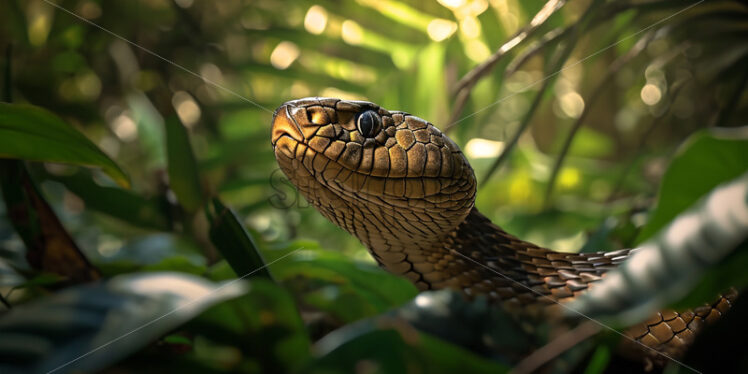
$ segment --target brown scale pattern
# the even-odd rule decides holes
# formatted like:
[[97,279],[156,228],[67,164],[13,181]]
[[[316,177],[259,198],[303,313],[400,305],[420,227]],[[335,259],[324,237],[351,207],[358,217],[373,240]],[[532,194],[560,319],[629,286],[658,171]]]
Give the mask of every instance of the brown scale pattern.
[[[535,306],[570,301],[602,278],[604,274],[626,260],[632,250],[628,249],[609,252],[585,253],[561,253],[538,247],[530,243],[520,240],[505,232],[481,214],[475,209],[460,226],[450,235],[451,239],[445,246],[450,250],[455,250],[481,263],[486,264],[493,270],[513,280],[508,279],[484,268],[480,275],[457,274],[456,283],[468,294],[485,294],[504,305],[507,310],[526,313]],[[671,357],[681,357],[705,322],[711,324],[729,310],[738,293],[732,289],[722,295],[713,303],[682,312],[667,310],[661,311],[642,323],[629,328],[623,333],[635,341],[622,340],[622,352],[631,357],[644,357],[661,366],[667,359],[654,351],[663,353]]]
[[[392,273],[408,278],[421,289],[456,288],[468,295],[485,295],[508,310],[525,315],[549,315],[557,303],[569,301],[581,294],[627,258],[632,250],[592,253],[559,253],[518,239],[492,223],[473,207],[476,185],[473,171],[457,146],[429,122],[403,112],[389,112],[372,103],[323,98],[307,98],[286,103],[277,110],[274,117],[272,140],[279,165],[308,201],[328,219],[359,238],[379,264]],[[660,364],[665,359],[641,344],[673,357],[681,356],[704,322],[711,322],[727,311],[737,294],[733,290],[710,305],[683,312],[663,311],[645,322],[627,330],[625,334],[640,344],[624,340],[622,351]],[[357,117],[368,110],[380,119],[370,134],[362,134],[357,127]]]

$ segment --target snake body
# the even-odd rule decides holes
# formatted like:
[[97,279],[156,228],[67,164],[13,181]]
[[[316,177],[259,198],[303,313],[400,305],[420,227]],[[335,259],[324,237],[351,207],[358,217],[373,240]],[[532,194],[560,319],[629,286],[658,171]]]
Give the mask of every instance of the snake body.
[[[457,289],[468,295],[483,295],[510,311],[531,314],[553,309],[556,303],[572,300],[627,258],[633,250],[591,253],[564,253],[552,251],[514,237],[494,224],[474,207],[476,181],[472,168],[456,144],[432,124],[408,113],[386,110],[373,103],[325,98],[305,98],[284,103],[274,113],[272,129],[272,143],[279,166],[309,202],[327,218],[359,239],[380,265],[390,272],[407,278],[421,290],[447,288]],[[728,310],[736,294],[731,292],[720,297],[715,303],[684,312],[664,311],[624,332],[631,339],[623,344],[626,351],[661,362],[656,353],[642,347],[646,346],[673,357],[681,357],[703,323],[715,320]]]

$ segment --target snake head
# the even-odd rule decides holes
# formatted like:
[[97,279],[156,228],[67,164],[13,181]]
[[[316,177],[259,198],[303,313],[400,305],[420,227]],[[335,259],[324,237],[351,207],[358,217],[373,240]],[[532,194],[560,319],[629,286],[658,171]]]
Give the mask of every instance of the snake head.
[[387,110],[371,102],[342,100],[330,98],[305,98],[284,103],[275,111],[271,136],[276,158],[283,171],[309,201],[330,219],[347,229],[347,223],[341,223],[340,214],[351,220],[366,221],[367,214],[396,216],[399,220],[407,219],[428,220],[443,226],[440,230],[449,230],[466,216],[473,205],[475,192],[475,179],[473,171],[457,145],[429,122],[407,113]]

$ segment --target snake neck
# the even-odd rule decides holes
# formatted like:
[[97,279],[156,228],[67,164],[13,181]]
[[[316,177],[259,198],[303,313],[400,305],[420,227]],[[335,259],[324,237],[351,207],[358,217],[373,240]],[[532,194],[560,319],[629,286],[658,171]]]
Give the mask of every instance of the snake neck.
[[380,246],[365,243],[379,263],[389,271],[407,277],[421,289],[433,289],[448,288],[457,289],[470,296],[482,295],[511,309],[526,308],[530,305],[545,306],[557,301],[574,298],[587,289],[591,283],[598,281],[606,271],[614,268],[628,257],[630,249],[601,253],[565,253],[553,251],[522,240],[508,233],[495,224],[473,207],[463,221],[439,241],[425,248],[423,243],[402,241],[398,246]]
[[[356,235],[370,251],[379,264],[389,271],[403,276],[411,280],[421,289],[457,288],[468,294],[477,293],[491,293],[490,289],[479,285],[486,275],[496,272],[503,274],[511,274],[513,278],[526,280],[528,275],[525,271],[517,271],[517,264],[514,260],[532,252],[545,254],[550,251],[516,238],[493,223],[473,206],[466,217],[453,229],[440,236],[420,234],[418,225],[413,225],[409,231],[378,233],[369,236],[367,231]],[[408,219],[398,225],[408,225]]]

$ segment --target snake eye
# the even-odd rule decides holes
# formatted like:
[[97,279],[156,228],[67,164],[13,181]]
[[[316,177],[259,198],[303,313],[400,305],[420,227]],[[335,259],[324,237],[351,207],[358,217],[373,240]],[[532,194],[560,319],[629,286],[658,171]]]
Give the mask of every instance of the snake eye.
[[357,123],[357,127],[359,132],[365,137],[372,137],[378,132],[379,128],[380,120],[378,115],[372,110],[369,110],[362,113],[358,116]]

